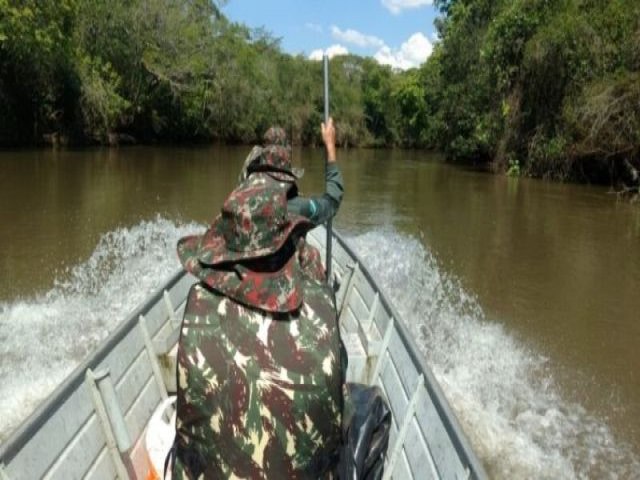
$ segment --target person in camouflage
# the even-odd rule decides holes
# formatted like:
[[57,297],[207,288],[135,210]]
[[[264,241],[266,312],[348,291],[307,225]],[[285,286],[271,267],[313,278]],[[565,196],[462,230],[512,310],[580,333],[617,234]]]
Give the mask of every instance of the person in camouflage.
[[288,211],[287,190],[280,180],[268,175],[250,175],[227,198],[219,215],[204,235],[182,238],[178,244],[178,254],[184,268],[201,280],[191,288],[186,304],[178,350],[178,387],[174,479],[248,478],[252,479],[329,478],[336,464],[341,440],[342,381],[340,340],[335,309],[329,287],[305,269],[299,247],[304,235],[314,225],[309,219]]
[[293,168],[291,162],[291,148],[284,129],[276,126],[268,129],[263,138],[263,146],[255,146],[245,160],[240,176],[240,182],[254,174],[266,174],[279,181],[286,183],[285,188],[288,188],[288,208],[290,212],[306,217],[317,226],[334,217],[340,206],[344,192],[343,179],[337,164],[335,141],[336,134],[333,119],[329,118],[327,124],[321,123],[321,131],[326,150],[328,163],[325,178],[326,188],[324,194],[308,197],[300,196],[296,182],[304,174],[304,170]]
[[[274,126],[269,128],[263,136],[263,146],[255,146],[246,158],[238,180],[242,182],[250,177],[267,176],[279,182],[282,188],[287,191],[287,206],[289,212],[306,217],[317,226],[334,217],[342,201],[344,191],[342,175],[337,165],[335,142],[336,134],[333,119],[329,118],[327,124],[321,123],[321,133],[326,150],[328,163],[325,177],[326,189],[325,194],[308,197],[299,195],[297,181],[304,174],[304,170],[292,167],[291,156],[291,147],[288,141],[285,130],[280,127]],[[326,276],[320,253],[316,248],[308,244],[303,236],[298,242],[298,253],[303,270],[310,276],[315,278],[319,281],[325,281]]]

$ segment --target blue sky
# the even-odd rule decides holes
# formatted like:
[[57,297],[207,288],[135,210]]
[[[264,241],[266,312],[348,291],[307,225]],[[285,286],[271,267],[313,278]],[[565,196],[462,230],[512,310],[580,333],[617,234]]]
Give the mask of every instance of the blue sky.
[[374,57],[380,62],[404,69],[418,66],[430,55],[435,38],[434,20],[437,13],[430,0],[229,0],[222,10],[229,19],[244,23],[250,27],[264,27],[275,36],[280,38],[283,51],[318,58],[325,52],[331,55],[349,52]]

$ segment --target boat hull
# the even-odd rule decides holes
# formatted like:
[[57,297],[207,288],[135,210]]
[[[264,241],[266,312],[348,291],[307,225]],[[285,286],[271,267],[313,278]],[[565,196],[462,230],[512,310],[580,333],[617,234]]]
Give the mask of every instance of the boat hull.
[[[150,467],[143,440],[146,427],[154,412],[175,389],[175,352],[184,305],[189,289],[196,279],[180,269],[160,289],[132,313],[0,447],[0,480],[89,478],[93,479],[148,478]],[[348,380],[379,385],[386,395],[394,417],[384,478],[410,479],[415,478],[487,478],[483,468],[471,448],[436,380],[399,316],[363,262],[340,235],[334,234],[332,267],[340,282],[336,297],[340,317],[341,333],[349,354]],[[308,234],[308,241],[325,252],[326,231],[319,227]]]

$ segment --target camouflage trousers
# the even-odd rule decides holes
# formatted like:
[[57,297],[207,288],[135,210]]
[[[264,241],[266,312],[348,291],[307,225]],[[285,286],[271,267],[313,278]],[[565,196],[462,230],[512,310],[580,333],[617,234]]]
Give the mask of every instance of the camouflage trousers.
[[211,479],[234,478],[265,479],[315,479],[328,477],[337,460],[340,443],[342,398],[340,363],[340,342],[335,311],[325,286],[308,280],[305,284],[305,301],[299,310],[291,314],[272,315],[248,308],[200,284],[195,285],[190,291],[184,316],[178,353],[178,392],[176,436],[176,459],[173,470],[173,478]]

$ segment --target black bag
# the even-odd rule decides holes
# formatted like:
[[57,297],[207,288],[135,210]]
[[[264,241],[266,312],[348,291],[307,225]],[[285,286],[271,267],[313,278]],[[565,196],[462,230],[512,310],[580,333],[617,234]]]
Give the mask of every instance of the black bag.
[[338,478],[345,480],[378,480],[382,478],[385,457],[388,445],[391,422],[391,413],[380,387],[353,383],[347,383],[344,388],[344,408],[342,428],[343,442],[338,469]]

